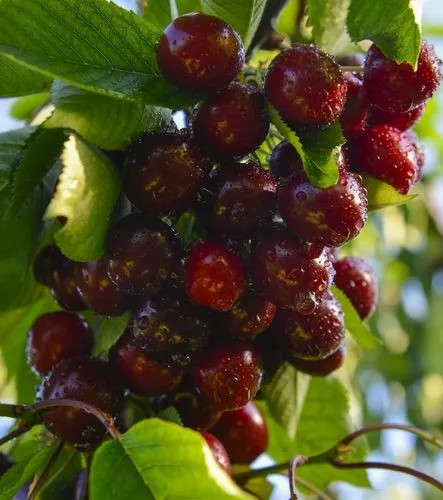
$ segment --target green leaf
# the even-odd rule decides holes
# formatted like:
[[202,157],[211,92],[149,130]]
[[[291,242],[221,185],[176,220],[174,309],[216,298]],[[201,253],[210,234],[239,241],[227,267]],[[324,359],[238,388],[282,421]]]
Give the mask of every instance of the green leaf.
[[[263,404],[261,407],[267,417],[267,421],[270,433],[270,441],[267,453],[278,462],[288,460],[299,454],[306,455],[315,455],[323,452],[334,446],[338,441],[351,432],[350,417],[349,419],[350,406],[348,393],[339,380],[332,377],[322,378],[313,377],[310,382],[298,424],[295,439],[290,440],[285,432],[269,414],[267,409]],[[365,470],[349,470],[337,469],[325,464],[297,468],[297,474],[321,489],[325,489],[334,481],[345,481],[357,486],[370,487]],[[358,461],[363,459],[367,448],[363,445],[358,445],[352,459]]]
[[380,180],[364,174],[363,179],[363,183],[368,193],[368,211],[374,211],[386,208],[392,206],[396,206],[408,203],[419,195],[415,194],[404,195],[400,193],[392,186]]
[[335,155],[338,154],[338,149],[345,141],[338,121],[325,130],[302,132],[297,133],[288,126],[276,109],[268,105],[271,121],[277,129],[283,136],[297,151],[302,159],[304,168],[309,180],[315,187],[322,188],[326,188],[335,185],[338,179],[338,167]]
[[337,53],[349,43],[349,38],[346,32],[346,19],[348,10],[351,0],[307,0],[308,21],[308,25],[312,26],[313,30],[312,32],[315,43],[320,46],[327,52],[333,54]]
[[13,103],[10,109],[10,115],[17,120],[27,120],[31,118],[37,110],[47,102],[50,98],[49,92],[42,92],[21,97],[17,98]]
[[293,366],[285,362],[278,370],[270,382],[264,386],[262,390],[264,394],[267,405],[271,414],[285,432],[290,439],[294,438],[302,409],[304,400],[310,383],[310,377],[297,371]]
[[277,50],[269,50],[259,49],[254,51],[250,58],[248,62],[249,65],[256,68],[267,68],[275,57],[281,52]]
[[91,469],[90,500],[100,500],[104,498],[111,500],[144,500],[162,498],[184,498],[192,491],[192,498],[198,500],[234,498],[241,499],[253,499],[248,495],[240,490],[216,463],[209,448],[198,433],[175,424],[153,418],[139,422],[117,440],[105,443],[95,453]]
[[0,52],[10,60],[49,77],[59,79],[86,90],[110,96],[168,107],[182,108],[190,98],[167,83],[161,75],[156,62],[156,43],[161,31],[156,31],[133,12],[101,0],[59,0],[51,3],[46,0],[21,0],[19,4],[14,0],[1,0],[0,5]]
[[10,97],[14,97],[43,91],[50,87],[51,79],[30,69],[29,69],[9,58],[3,54],[0,54],[0,98]]
[[[261,500],[270,500],[273,489],[273,485],[268,481],[266,477],[261,476],[257,476],[250,479],[244,484],[242,484],[242,488],[249,493],[253,494],[256,497]],[[232,468],[234,477],[239,474],[249,471],[250,468],[249,465],[239,464],[233,464]]]
[[202,236],[202,228],[195,213],[191,210],[188,210],[181,215],[174,226],[174,228],[178,235],[181,243],[182,247],[186,249],[190,247],[196,240]]
[[162,30],[177,17],[184,14],[203,10],[202,8],[200,0],[148,0],[147,4],[144,10],[143,17],[147,23],[149,23],[155,29]]
[[128,325],[130,317],[130,313],[128,312],[120,316],[114,317],[107,317],[102,320],[98,332],[94,345],[94,355],[98,356],[102,354],[107,354],[112,347],[123,333]]
[[290,38],[293,38],[297,33],[298,28],[296,20],[300,7],[301,0],[288,0],[278,15],[275,24],[275,28],[277,32]]
[[156,131],[165,127],[171,119],[171,113],[169,109],[150,106],[135,102],[126,101],[103,95],[93,94],[60,82],[55,82],[52,91],[53,102],[55,109],[51,117],[45,122],[44,126],[52,128],[62,127],[71,129],[76,131],[85,139],[95,145],[106,150],[123,150],[134,140],[144,132]]
[[266,4],[266,0],[201,0],[202,10],[207,14],[222,18],[238,32],[242,39],[247,50],[258,27]]
[[11,500],[14,496],[26,483],[32,479],[34,475],[42,471],[54,450],[54,445],[52,446],[46,446],[36,452],[35,448],[30,455],[25,459],[14,465],[0,478],[0,500]]
[[54,219],[60,216],[67,217],[67,223],[55,234],[55,241],[65,255],[72,260],[81,261],[90,261],[98,259],[103,255],[105,239],[110,221],[111,213],[120,191],[120,183],[114,167],[110,161],[102,154],[78,138],[72,135],[66,143],[62,156],[63,170],[60,176],[56,192],[45,213],[45,219]]
[[183,424],[180,414],[174,406],[170,406],[162,410],[158,415],[158,417],[162,420],[180,425],[184,425]]
[[372,40],[382,51],[387,57],[398,62],[406,61],[415,66],[418,58],[421,42],[421,4],[412,0],[391,0],[387,2],[383,0],[364,1],[360,0],[351,0],[347,21],[348,31],[353,41],[357,42],[366,39]]
[[370,330],[367,324],[363,322],[349,299],[341,290],[334,285],[331,290],[334,296],[336,297],[340,304],[344,314],[345,324],[346,328],[358,344],[365,348],[372,349],[378,347],[382,344],[381,340],[376,337]]

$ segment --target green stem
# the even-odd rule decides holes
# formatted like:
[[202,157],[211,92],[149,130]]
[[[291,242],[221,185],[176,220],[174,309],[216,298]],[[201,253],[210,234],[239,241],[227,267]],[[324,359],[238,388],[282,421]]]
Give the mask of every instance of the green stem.
[[32,428],[33,424],[26,422],[27,423],[23,423],[13,430],[1,438],[0,439],[0,446],[20,436],[25,433]]
[[313,484],[301,477],[294,473],[294,477],[297,483],[303,486],[307,489],[311,491],[313,493],[321,500],[334,500],[331,496],[327,494]]
[[38,478],[32,489],[27,496],[28,500],[34,500],[45,482],[50,472],[54,466],[64,446],[64,441],[59,441],[58,445],[54,450],[49,459],[49,460],[41,474]]
[[30,411],[30,407],[25,405],[18,405],[14,404],[0,403],[0,416],[3,417],[16,418],[20,418]]
[[306,463],[309,459],[309,457],[303,455],[299,455],[295,457],[290,461],[289,472],[289,478],[290,496],[291,500],[297,500],[298,498],[296,491],[296,474],[295,474],[297,466],[300,466]]
[[257,477],[265,477],[271,474],[278,474],[288,470],[289,462],[285,462],[269,466],[258,469],[252,469],[235,475],[234,478],[237,483],[241,485],[246,483],[249,479]]

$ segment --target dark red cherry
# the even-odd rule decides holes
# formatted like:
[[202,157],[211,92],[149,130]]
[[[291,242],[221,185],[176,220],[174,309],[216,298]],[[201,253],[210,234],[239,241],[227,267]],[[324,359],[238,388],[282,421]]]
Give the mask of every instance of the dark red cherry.
[[207,214],[202,214],[213,234],[220,234],[226,237],[246,239],[252,237],[259,229],[270,223],[276,207],[277,182],[271,175],[259,166],[255,164],[230,163],[222,167],[217,178],[217,186],[214,196],[207,209]]
[[205,177],[211,166],[199,147],[184,133],[178,132],[174,133],[161,132],[154,134],[144,135],[130,146],[126,159],[123,177],[123,185],[124,191],[129,200],[139,209],[154,214],[163,214],[178,213],[189,208],[196,199],[199,190],[203,184]]
[[227,451],[233,463],[243,463],[248,464],[254,460],[260,455],[266,451],[268,444],[268,429],[262,413],[254,402],[250,401],[244,406],[238,409],[232,411],[228,411],[223,414],[211,431],[222,443]]
[[120,315],[131,307],[132,303],[132,297],[116,286],[111,280],[108,275],[105,261],[103,258],[96,261],[75,264],[75,278],[79,292],[84,301],[95,313],[110,316],[116,316]]
[[337,287],[342,290],[349,299],[362,319],[367,319],[375,310],[378,300],[378,282],[373,268],[365,259],[358,257],[345,257],[334,262],[334,268],[336,272],[334,280]]
[[200,433],[205,440],[211,450],[215,460],[218,464],[228,475],[232,475],[232,471],[231,462],[228,454],[225,448],[221,442],[212,434],[208,432],[204,431],[200,431]]
[[143,349],[132,342],[132,336],[130,331],[127,331],[118,341],[112,350],[110,356],[111,362],[116,368],[122,380],[122,383],[133,392],[142,396],[158,396],[169,393],[177,388],[184,374],[184,369],[180,364],[174,363],[161,363],[155,360],[143,351]]
[[298,370],[313,376],[324,377],[339,369],[343,364],[346,352],[346,347],[343,340],[340,347],[335,351],[324,358],[315,360],[310,360],[291,357],[288,356],[289,362]]
[[347,87],[347,93],[346,102],[341,115],[340,116],[340,122],[344,134],[346,138],[354,137],[362,132],[366,128],[370,114],[370,107],[366,100],[364,92],[362,80],[350,72],[344,72],[343,74]]
[[198,107],[193,122],[193,129],[197,140],[215,157],[224,157],[243,156],[252,152],[259,147],[266,137],[269,130],[269,120],[264,95],[256,88],[246,84],[232,83],[229,87],[210,96]]
[[407,61],[399,64],[392,60],[388,59],[376,45],[371,46],[366,57],[364,73],[364,86],[369,101],[374,105],[387,112],[406,112],[422,104],[433,95],[441,80],[441,61],[436,54],[433,46],[424,41],[421,46],[416,71]]
[[140,299],[134,311],[132,324],[133,343],[142,348],[149,356],[158,361],[167,362],[176,362],[187,365],[195,353],[201,350],[208,340],[209,330],[205,316],[200,309],[190,303],[187,299],[176,294],[167,294],[163,293],[153,297]]
[[230,342],[214,345],[199,356],[192,366],[191,373],[194,386],[197,391],[214,409],[222,411],[235,409],[244,405],[254,397],[260,387],[262,377],[261,358],[258,352],[252,344],[241,342]]
[[291,48],[280,53],[272,62],[267,72],[264,85],[266,97],[288,123],[293,126],[327,126],[337,119],[341,112],[345,103],[347,87],[340,69],[331,57],[313,45],[294,44]]
[[36,256],[33,263],[33,272],[35,280],[39,283],[48,287],[52,286],[54,282],[54,274],[58,268],[62,267],[66,258],[56,245],[50,245],[41,249]]
[[[111,417],[116,417],[120,409],[123,398],[123,392],[119,380],[114,371],[108,363],[97,359],[79,358],[70,358],[59,362],[47,376],[39,387],[38,399],[43,401],[59,398],[76,400],[90,405],[106,413]],[[48,429],[59,438],[83,448],[87,448],[98,444],[106,433],[105,427],[95,416],[74,406],[61,406],[49,408],[42,413],[43,422]]]
[[381,180],[389,184],[402,194],[407,194],[417,181],[419,176],[416,150],[406,134],[388,125],[377,125],[368,129],[353,141],[351,145],[351,159],[353,167]]
[[272,151],[269,157],[269,169],[271,174],[276,178],[280,180],[285,179],[295,173],[300,173],[304,172],[302,159],[294,147],[288,141],[281,141]]
[[339,65],[344,66],[363,66],[365,58],[363,54],[359,53],[344,53],[346,54],[342,54],[335,57],[335,60]]
[[277,310],[276,305],[261,297],[256,293],[252,292],[248,292],[236,302],[230,311],[220,314],[220,329],[231,334],[232,336],[246,340],[251,340],[257,335],[261,333],[271,325]]
[[285,223],[297,235],[306,241],[330,247],[340,246],[356,237],[365,223],[367,216],[367,194],[362,186],[361,179],[351,174],[344,167],[339,168],[339,179],[336,185],[325,189],[320,189],[311,185],[304,174],[292,175],[279,189],[279,206],[281,215]]
[[281,233],[276,233],[260,242],[253,252],[253,273],[256,286],[266,299],[270,300],[279,307],[296,309],[305,314],[311,314],[324,294],[332,283],[334,272],[332,265],[327,259],[324,252],[316,259],[310,259],[305,256],[302,243]]
[[162,221],[143,214],[132,214],[121,219],[110,231],[108,237],[105,257],[108,273],[112,281],[121,289],[131,294],[150,293],[157,293],[165,282],[170,278],[172,272],[176,272],[181,251],[179,242],[171,228]]
[[200,13],[195,13],[180,16],[167,26],[159,41],[157,52],[157,60],[161,71],[167,80],[181,88],[188,91],[202,93],[211,92],[223,88],[233,81],[243,65],[245,56],[242,42],[239,36],[229,25],[219,18]]
[[228,311],[247,289],[247,279],[245,265],[239,256],[225,246],[214,242],[197,242],[190,251],[185,268],[185,289],[188,295],[194,302],[218,311]]
[[84,319],[75,313],[62,311],[41,314],[33,324],[28,334],[28,342],[27,346],[28,358],[30,364],[37,374],[42,375],[46,375],[60,360],[80,356],[87,356],[91,353],[93,345],[93,333]]
[[279,310],[274,321],[272,329],[279,338],[282,346],[289,359],[296,358],[315,360],[321,359],[331,354],[340,346],[345,334],[343,314],[338,301],[328,292],[318,305],[313,315],[302,315],[291,309]]
[[417,123],[422,116],[426,105],[426,102],[411,110],[410,111],[399,113],[391,113],[383,111],[379,108],[373,107],[371,111],[370,120],[371,125],[385,124],[394,127],[402,132],[405,131]]
[[172,404],[178,411],[183,424],[188,427],[198,430],[206,430],[212,427],[217,422],[221,415],[221,412],[215,410],[208,405],[206,401],[193,391],[178,391],[175,395]]

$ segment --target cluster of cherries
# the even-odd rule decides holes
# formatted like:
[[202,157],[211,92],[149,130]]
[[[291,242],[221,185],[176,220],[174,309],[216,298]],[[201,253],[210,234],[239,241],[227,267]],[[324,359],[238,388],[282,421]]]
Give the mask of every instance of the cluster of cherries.
[[[245,59],[243,44],[233,29],[219,18],[201,14],[180,16],[167,27],[158,44],[158,64],[165,78],[184,91],[206,95],[191,115],[186,130],[173,128],[141,137],[126,151],[122,175],[123,193],[131,203],[131,211],[110,228],[103,258],[93,262],[74,262],[65,257],[55,245],[44,248],[33,263],[36,280],[49,288],[63,310],[39,316],[29,333],[28,352],[32,368],[44,378],[38,393],[38,399],[69,398],[87,403],[116,418],[120,413],[125,389],[161,407],[174,405],[185,425],[201,431],[225,469],[230,470],[230,460],[247,464],[267,448],[267,433],[264,420],[253,401],[265,377],[270,376],[286,360],[303,372],[324,377],[343,364],[345,329],[343,311],[329,289],[333,282],[347,295],[363,320],[374,311],[377,299],[376,277],[370,265],[361,258],[338,258],[335,249],[356,237],[367,219],[367,195],[360,176],[350,170],[366,171],[405,193],[420,176],[423,156],[416,140],[407,130],[420,115],[425,101],[436,90],[440,77],[440,64],[431,47],[423,43],[417,69],[388,60],[374,45],[369,51],[362,80],[357,74],[345,73],[331,57],[314,46],[296,45],[278,54],[265,74],[264,89],[236,81]],[[339,119],[349,142],[337,158],[339,177],[337,184],[325,190],[310,184],[297,151],[284,140],[272,150],[267,169],[251,159],[269,132],[268,102],[293,129],[324,128]],[[78,408],[54,407],[43,414],[48,430],[83,449],[100,443],[105,431],[95,417]],[[129,326],[110,351],[108,361],[90,357],[94,340],[93,332],[79,313],[88,308],[98,315],[115,316],[130,310]],[[201,238],[188,248],[183,248],[173,225],[185,211],[199,228]]]

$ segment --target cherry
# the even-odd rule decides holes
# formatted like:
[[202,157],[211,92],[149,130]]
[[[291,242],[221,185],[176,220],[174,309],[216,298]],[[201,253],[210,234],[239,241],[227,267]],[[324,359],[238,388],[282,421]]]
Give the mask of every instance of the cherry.
[[288,141],[281,141],[272,151],[269,157],[269,169],[271,174],[276,178],[280,180],[285,179],[295,173],[299,173],[304,172],[302,159],[294,147]]
[[204,316],[199,309],[180,296],[169,293],[141,299],[134,311],[132,323],[133,343],[138,346],[151,357],[158,361],[188,364],[195,353],[201,350],[206,343],[209,335],[209,328]]
[[109,233],[107,241],[105,258],[109,277],[119,288],[131,294],[146,292],[151,294],[159,291],[164,283],[171,277],[171,273],[176,271],[181,250],[179,242],[171,228],[162,221],[143,214],[131,214],[119,220]]
[[260,355],[253,345],[242,342],[234,341],[229,343],[214,345],[199,356],[191,367],[192,380],[197,391],[214,409],[222,411],[235,409],[244,405],[254,397],[260,387],[262,377],[261,360]]
[[40,375],[46,375],[60,360],[79,356],[87,356],[91,353],[93,345],[93,333],[84,319],[75,313],[63,311],[58,311],[40,315],[33,324],[28,334],[28,339],[27,348],[29,363],[36,373]]
[[152,358],[140,347],[134,344],[131,332],[128,329],[125,334],[121,337],[110,353],[110,358],[112,363],[116,368],[122,379],[124,384],[134,393],[142,396],[158,396],[169,393],[176,389],[180,382],[184,374],[184,369],[180,364],[174,363],[160,363]]
[[314,314],[308,315],[301,315],[297,311],[289,309],[279,310],[274,321],[272,329],[278,337],[289,359],[296,358],[315,360],[321,359],[331,354],[338,348],[344,337],[345,331],[343,313],[337,300],[328,292],[318,305]]
[[309,360],[292,357],[288,357],[291,364],[298,370],[313,376],[324,377],[335,371],[342,366],[345,358],[346,348],[343,340],[338,349],[324,358],[316,360]]
[[254,236],[258,229],[269,224],[275,211],[277,184],[270,174],[257,165],[250,163],[246,164],[233,163],[222,166],[217,179],[217,186],[215,194],[204,216],[211,231],[232,238],[241,238],[245,239]]
[[200,13],[195,13],[180,16],[167,26],[159,41],[157,52],[157,60],[161,71],[167,80],[181,88],[188,91],[201,93],[210,92],[223,88],[233,81],[237,74],[241,69],[245,58],[243,45],[239,36],[229,25],[219,18]]
[[415,182],[418,182],[421,178],[425,160],[425,156],[424,152],[423,147],[416,133],[409,129],[404,132],[404,134],[407,138],[411,144],[414,150],[416,162],[418,167],[416,175]]
[[231,334],[232,336],[246,340],[251,340],[257,335],[261,333],[271,325],[277,310],[276,306],[272,303],[253,292],[248,292],[236,302],[230,311],[223,313],[219,316],[220,320],[221,329]]
[[359,53],[346,53],[335,57],[335,60],[339,65],[344,66],[363,66],[365,58],[363,54]]
[[[60,361],[46,377],[39,388],[37,399],[46,401],[58,398],[72,399],[91,405],[112,417],[116,416],[120,410],[123,397],[123,392],[119,380],[109,364],[98,359],[78,358],[71,358]],[[42,415],[45,426],[56,436],[81,448],[88,448],[98,444],[104,435],[106,430],[102,423],[93,415],[76,407],[59,406],[47,409]]]
[[213,455],[215,460],[218,464],[228,475],[232,475],[232,471],[231,462],[228,454],[225,448],[221,442],[212,434],[208,432],[204,431],[200,431],[200,433],[205,440],[211,451]]
[[367,196],[366,191],[362,186],[361,179],[348,172],[344,167],[339,166],[339,179],[336,185],[325,189],[316,188],[310,184],[305,174],[293,174],[279,189],[279,205],[281,216],[289,228],[306,241],[331,247],[340,246],[356,237],[365,223],[367,216]]
[[347,95],[346,102],[341,115],[340,116],[340,122],[344,134],[346,138],[350,138],[359,134],[366,128],[370,113],[370,108],[366,100],[362,80],[350,72],[344,72],[343,74],[347,87]]
[[263,94],[256,88],[246,84],[232,83],[229,87],[210,96],[198,107],[193,122],[193,127],[196,137],[208,150],[214,157],[224,157],[243,156],[256,150],[267,136],[269,129],[269,119]]
[[264,85],[266,97],[288,123],[293,126],[327,126],[337,119],[341,112],[345,103],[347,87],[340,69],[331,57],[318,48],[311,45],[294,44],[293,47],[282,52],[273,60],[267,72]]
[[77,287],[85,303],[97,314],[111,316],[116,316],[120,315],[131,307],[132,303],[132,297],[128,295],[114,284],[109,277],[107,272],[105,260],[103,258],[96,261],[75,264],[75,279],[77,283]]
[[241,258],[225,246],[215,242],[201,241],[194,245],[190,251],[185,269],[185,289],[189,297],[198,304],[220,311],[228,311],[247,289],[246,269]]
[[370,117],[370,124],[373,125],[382,124],[389,125],[403,132],[410,128],[419,121],[423,114],[426,104],[424,103],[406,112],[398,113],[391,113],[383,111],[379,108],[373,107]]
[[54,282],[54,273],[56,269],[62,266],[66,258],[56,245],[50,245],[41,249],[36,256],[33,263],[33,272],[35,280],[39,283],[48,287],[52,286]]
[[257,287],[266,299],[270,300],[278,306],[284,308],[288,307],[297,309],[300,313],[311,314],[324,294],[332,283],[334,271],[324,252],[316,259],[310,259],[305,256],[302,243],[280,232],[276,232],[259,243],[253,252],[253,258],[252,262],[254,279]]
[[371,265],[365,259],[357,257],[347,257],[336,261],[333,264],[336,272],[334,281],[337,287],[342,290],[349,299],[362,319],[367,319],[374,311],[376,307],[378,299],[378,287],[377,278]]
[[178,391],[174,397],[172,404],[179,412],[182,422],[186,426],[198,430],[206,430],[212,427],[217,422],[221,415],[221,413],[210,407],[205,400],[204,400],[194,392],[182,392]]
[[416,150],[406,134],[388,125],[377,125],[369,128],[351,143],[351,160],[355,169],[360,170],[389,184],[402,194],[407,194],[419,178],[419,169]]
[[131,145],[126,158],[123,176],[123,185],[124,191],[129,200],[139,209],[154,214],[161,214],[178,213],[189,208],[196,199],[205,177],[211,166],[201,150],[195,143],[191,141],[186,133],[180,132],[160,132],[145,135]]
[[257,458],[261,454],[266,451],[268,443],[268,429],[262,413],[254,402],[250,401],[244,406],[235,410],[225,412],[218,421],[211,431],[222,443],[227,451],[233,463],[243,463],[248,464]]
[[441,80],[441,62],[436,53],[433,46],[424,41],[421,46],[416,71],[407,61],[399,64],[392,60],[388,59],[376,45],[372,45],[368,51],[365,63],[364,74],[364,85],[369,101],[374,105],[387,112],[406,112],[422,104],[433,95]]

